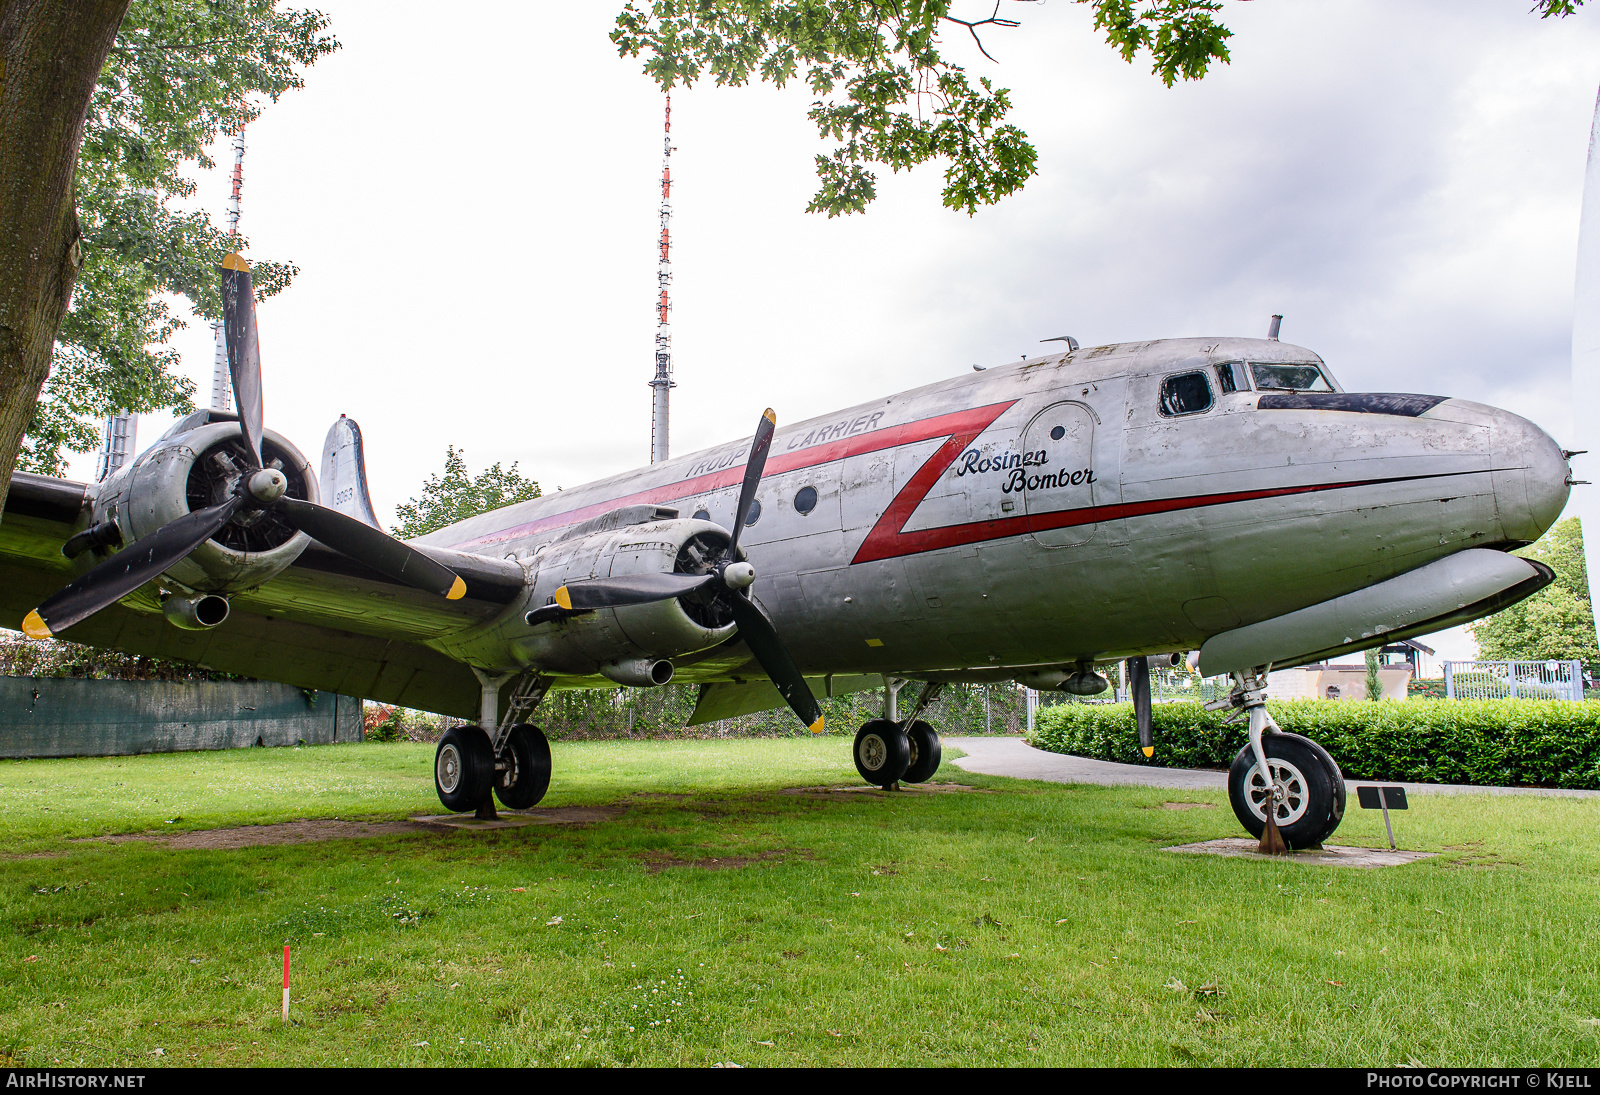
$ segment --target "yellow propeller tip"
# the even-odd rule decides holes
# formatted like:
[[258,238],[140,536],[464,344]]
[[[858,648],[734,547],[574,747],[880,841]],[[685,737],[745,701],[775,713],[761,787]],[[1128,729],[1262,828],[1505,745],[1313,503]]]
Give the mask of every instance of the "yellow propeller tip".
[[1153,746],[1140,747],[1146,759],[1152,757],[1154,750]]
[[22,624],[22,630],[29,637],[35,639],[44,639],[53,638],[53,633],[35,609],[29,612]]
[[556,590],[554,594],[554,600],[556,604],[562,608],[570,611],[572,608],[570,594],[567,587],[563,585]]
[[466,590],[466,585],[461,577],[456,576],[450,589],[446,595],[446,599],[451,600],[458,600],[465,596]]
[[776,425],[776,419],[774,409],[768,408],[763,413],[763,417],[774,426]]
[[232,270],[248,271],[250,267],[247,261],[242,255],[235,253],[231,253],[223,257],[222,263],[223,269]]
[[817,735],[823,733],[824,729],[825,716],[819,716],[818,719],[810,725],[809,730],[813,735]]

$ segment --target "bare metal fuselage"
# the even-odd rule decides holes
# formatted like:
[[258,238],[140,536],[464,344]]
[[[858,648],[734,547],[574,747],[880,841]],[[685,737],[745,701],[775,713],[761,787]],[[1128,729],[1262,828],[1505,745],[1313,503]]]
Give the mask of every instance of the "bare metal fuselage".
[[[1558,518],[1568,494],[1565,455],[1538,427],[1508,412],[1461,400],[1347,399],[1345,408],[1277,406],[1260,391],[1221,392],[1204,412],[1165,416],[1158,404],[1164,378],[1229,362],[1317,362],[1310,351],[1271,340],[1183,339],[1085,349],[931,385],[778,430],[758,496],[761,509],[743,543],[759,574],[753,590],[805,674],[876,673],[1000,679],[1007,669],[1197,648],[1209,636],[1359,590],[1465,549],[1532,542]],[[472,518],[418,542],[519,561],[528,575],[529,598],[470,634],[434,641],[437,649],[482,666],[526,664],[524,611],[537,606],[541,561],[564,528],[624,505],[656,504],[730,528],[749,442],[739,441]],[[747,660],[738,644],[680,659],[680,680],[724,680]]]

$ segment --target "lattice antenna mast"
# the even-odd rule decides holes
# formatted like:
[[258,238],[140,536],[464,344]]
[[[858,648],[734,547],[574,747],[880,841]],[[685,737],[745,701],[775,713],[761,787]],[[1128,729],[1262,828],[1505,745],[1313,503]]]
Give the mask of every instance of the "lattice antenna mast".
[[649,385],[652,389],[651,464],[664,461],[669,458],[669,392],[676,385],[672,379],[670,314],[671,306],[669,289],[672,278],[670,257],[671,185],[670,168],[671,144],[670,121],[670,93],[666,96],[661,190],[657,312],[658,324],[655,342],[655,374]]
[[[233,402],[224,325],[220,319],[213,323],[215,346],[214,369],[210,409],[218,411],[232,411]],[[231,241],[237,242],[242,180],[242,161],[244,153],[244,128],[242,123],[232,139],[233,163],[230,198],[227,207],[226,222]]]

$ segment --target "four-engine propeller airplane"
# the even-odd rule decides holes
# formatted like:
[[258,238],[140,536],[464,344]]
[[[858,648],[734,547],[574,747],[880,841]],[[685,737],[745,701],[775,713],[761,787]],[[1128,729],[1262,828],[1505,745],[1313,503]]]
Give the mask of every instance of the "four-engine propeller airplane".
[[[479,720],[447,731],[436,752],[436,790],[450,810],[532,806],[549,786],[550,747],[529,719],[548,689],[701,683],[695,723],[786,704],[816,733],[823,724],[816,696],[885,686],[886,712],[856,733],[854,761],[869,783],[926,780],[939,765],[939,735],[917,716],[945,683],[1008,681],[1090,695],[1108,687],[1097,667],[1125,661],[1146,754],[1152,750],[1148,669],[1197,649],[1200,672],[1233,676],[1228,704],[1248,715],[1249,741],[1230,771],[1230,795],[1241,824],[1259,837],[1270,812],[1290,846],[1319,844],[1341,821],[1345,788],[1336,762],[1314,741],[1278,731],[1263,705],[1265,674],[1477,619],[1530,595],[1554,578],[1547,566],[1507,554],[1553,525],[1569,495],[1568,454],[1534,424],[1502,410],[1448,397],[1344,392],[1315,352],[1270,338],[1188,338],[1068,349],[925,386],[779,430],[768,410],[753,437],[471,518],[406,544],[385,535],[371,512],[358,427],[341,417],[327,438],[320,481],[290,441],[264,427],[253,296],[245,260],[229,255],[223,272],[237,415],[201,410],[182,419],[139,458],[97,486],[17,472],[0,526],[0,607],[28,631]],[[899,680],[924,682],[915,707],[901,719],[893,695]]]

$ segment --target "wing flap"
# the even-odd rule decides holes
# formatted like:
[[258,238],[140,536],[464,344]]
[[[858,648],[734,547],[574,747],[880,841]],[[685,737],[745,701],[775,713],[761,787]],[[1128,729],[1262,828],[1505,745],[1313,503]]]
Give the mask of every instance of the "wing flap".
[[[786,701],[771,680],[761,679],[709,683],[701,686],[695,709],[686,724],[693,726],[786,706]],[[879,687],[883,679],[876,675],[850,674],[835,674],[827,676],[805,678],[814,695],[838,696]]]

